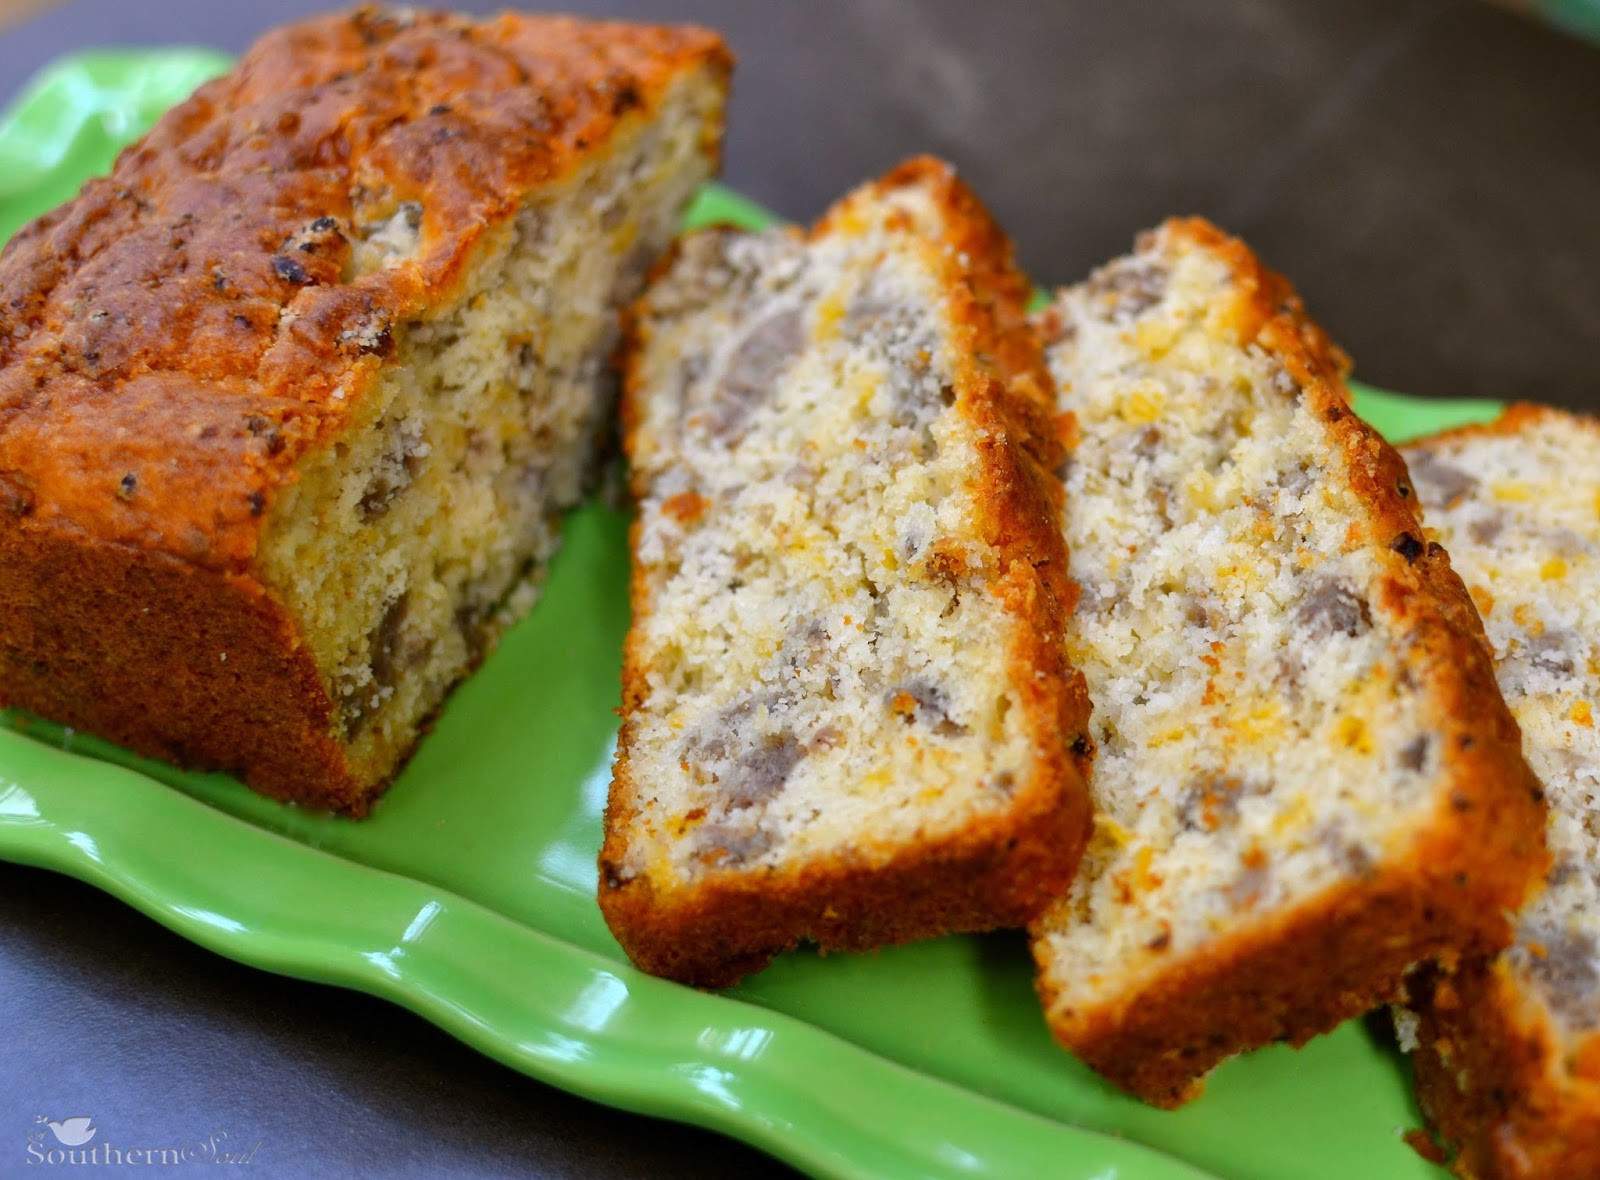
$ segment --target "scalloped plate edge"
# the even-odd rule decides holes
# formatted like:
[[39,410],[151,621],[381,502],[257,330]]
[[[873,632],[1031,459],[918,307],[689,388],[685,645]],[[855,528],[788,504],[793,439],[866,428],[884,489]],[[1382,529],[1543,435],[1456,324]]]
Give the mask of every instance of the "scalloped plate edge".
[[[676,1021],[655,1010],[679,986],[655,980],[408,877],[360,866],[236,820],[142,775],[0,730],[0,857],[64,873],[111,894],[196,944],[245,964],[308,980],[356,989],[396,1003],[512,1068],[590,1099],[725,1131],[815,1174],[833,1176],[893,1173],[976,1176],[1073,1175],[1095,1180],[1197,1180],[1207,1174],[1134,1142],[1055,1122],[906,1068],[795,1019],[721,996],[705,996],[708,1019],[690,1055],[672,1034]],[[278,903],[278,877],[316,881],[323,904],[315,914]],[[178,856],[153,836],[162,831],[201,831],[204,848]],[[487,1013],[519,1012],[516,1028]]]

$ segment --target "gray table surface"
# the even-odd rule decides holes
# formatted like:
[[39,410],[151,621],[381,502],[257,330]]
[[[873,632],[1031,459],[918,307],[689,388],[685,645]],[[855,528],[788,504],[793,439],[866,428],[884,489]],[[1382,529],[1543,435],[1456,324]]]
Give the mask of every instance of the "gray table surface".
[[[1244,236],[1291,277],[1369,382],[1422,395],[1537,399],[1600,411],[1600,52],[1480,3],[1395,0],[994,1],[946,0],[619,0],[567,8],[647,19],[692,19],[723,29],[741,57],[728,141],[726,180],[786,216],[809,219],[845,188],[918,150],[952,158],[1017,238],[1023,261],[1042,282],[1067,282],[1124,248],[1138,229],[1174,212],[1202,212]],[[200,951],[91,889],[42,871],[0,865],[0,1175],[27,1174],[23,1147],[36,1115],[90,1115],[124,1141],[197,1138],[222,1130],[233,1145],[261,1144],[248,1166],[265,1175],[735,1176],[781,1170],[764,1156],[707,1132],[611,1111],[525,1079],[471,1052],[411,1015],[375,999],[258,973]],[[0,35],[0,101],[52,55],[94,44],[204,43],[238,51],[263,27],[326,6],[304,0],[78,0]]]

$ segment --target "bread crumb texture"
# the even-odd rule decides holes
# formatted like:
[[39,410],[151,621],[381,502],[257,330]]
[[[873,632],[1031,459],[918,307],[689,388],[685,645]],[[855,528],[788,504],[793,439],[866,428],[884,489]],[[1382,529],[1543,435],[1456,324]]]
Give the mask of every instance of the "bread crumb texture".
[[[459,296],[400,328],[395,360],[367,393],[350,432],[301,461],[298,482],[279,499],[262,533],[261,557],[265,578],[291,606],[329,681],[350,760],[372,777],[395,763],[452,684],[532,605],[548,561],[558,548],[560,515],[582,499],[595,476],[614,411],[612,363],[621,304],[635,295],[704,174],[700,143],[712,93],[685,86],[665,97],[656,120],[621,127],[602,156],[526,202],[483,245]],[[422,244],[413,235],[426,210],[414,205],[371,223],[361,238],[368,267],[404,266]]]
[[[1010,823],[1044,797],[1054,813],[1068,777],[1058,712],[1041,712],[1041,639],[1059,638],[1060,607],[1035,569],[996,543],[991,489],[1005,470],[1042,472],[992,425],[995,375],[976,371],[985,336],[970,324],[969,259],[949,243],[957,236],[944,169],[930,163],[846,199],[811,237],[786,229],[754,234],[715,230],[690,236],[641,305],[629,382],[630,455],[638,500],[634,628],[629,640],[623,752],[612,802],[601,899],[630,885],[667,912],[708,883],[734,876],[791,894],[806,873],[884,868],[898,858]],[[1043,491],[1029,501],[1039,560],[1063,567],[1053,499]],[[802,936],[827,938],[829,897],[822,891],[815,912],[769,938],[778,950]],[[1054,860],[1068,872],[1082,833],[1068,833]],[[1031,411],[1047,423],[1049,405],[1038,369]],[[885,895],[876,904],[917,908],[920,898]]]
[[[1175,222],[1142,238],[1136,251],[1061,294],[1040,319],[1063,410],[1075,419],[1078,442],[1066,467],[1065,530],[1081,598],[1068,630],[1069,660],[1084,671],[1093,703],[1095,833],[1073,887],[1034,929],[1042,992],[1056,1034],[1122,1083],[1161,1103],[1193,1095],[1187,1083],[1228,1053],[1275,1038],[1302,1040],[1394,992],[1406,961],[1367,960],[1364,947],[1327,950],[1327,963],[1294,963],[1293,945],[1319,945],[1312,913],[1345,890],[1375,886],[1435,823],[1449,781],[1438,658],[1421,650],[1421,631],[1441,613],[1426,584],[1407,594],[1394,587],[1420,561],[1440,562],[1402,502],[1399,462],[1352,418],[1342,386],[1342,357],[1301,317],[1294,296],[1242,249],[1203,223]],[[1374,928],[1372,941],[1421,947],[1422,930]],[[1374,457],[1392,468],[1394,483],[1374,489]],[[1359,904],[1336,921],[1350,927],[1365,916]],[[1444,595],[1466,610],[1459,586]]]
[[1515,941],[1492,966],[1474,964],[1456,981],[1433,980],[1426,994],[1419,1074],[1424,1111],[1443,1123],[1447,1138],[1465,1144],[1461,1174],[1497,1176],[1592,1175],[1600,1163],[1600,903],[1600,747],[1593,716],[1600,686],[1600,422],[1552,410],[1514,406],[1495,424],[1445,434],[1403,450],[1432,533],[1448,547],[1483,616],[1504,697],[1523,731],[1527,758],[1543,784],[1548,804],[1547,838],[1552,859],[1543,890],[1517,916]]
[[236,770],[267,793],[356,812],[390,778],[451,686],[531,603],[564,511],[579,500],[609,434],[619,307],[636,293],[694,191],[715,169],[729,56],[712,33],[506,14],[489,20],[366,8],[272,31],[228,75],[202,86],[75,200],[20,231],[0,256],[0,294],[11,311],[0,330],[0,541],[0,697],[173,761]]
[[1495,652],[1497,677],[1508,705],[1522,728],[1527,758],[1544,785],[1549,809],[1547,834],[1553,862],[1544,891],[1520,912],[1517,943],[1505,953],[1525,986],[1540,997],[1556,1021],[1570,1034],[1600,1028],[1600,747],[1591,712],[1600,692],[1600,480],[1590,473],[1600,470],[1600,429],[1594,422],[1552,412],[1532,418],[1516,432],[1472,432],[1403,451],[1434,534],[1452,551],[1454,565],[1478,601]]

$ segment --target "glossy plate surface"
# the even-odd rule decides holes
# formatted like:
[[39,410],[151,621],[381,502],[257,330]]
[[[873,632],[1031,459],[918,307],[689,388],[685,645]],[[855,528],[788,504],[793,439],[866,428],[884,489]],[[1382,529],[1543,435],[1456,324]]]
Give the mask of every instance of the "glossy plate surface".
[[[266,969],[367,991],[411,1008],[470,1044],[521,1071],[603,1102],[716,1127],[821,1175],[1054,1176],[1075,1180],[1176,1180],[1181,1177],[1419,1180],[1440,1175],[1400,1142],[1400,1131],[1417,1123],[1400,1062],[1355,1021],[1301,1051],[1270,1048],[1223,1066],[1200,1101],[1177,1113],[1159,1113],[1122,1096],[1052,1045],[1033,997],[1029,959],[1020,934],[952,938],[861,956],[790,955],[734,991],[701,993],[633,972],[603,925],[593,899],[601,815],[614,739],[621,641],[627,624],[625,517],[593,504],[572,516],[543,601],[450,702],[436,730],[369,820],[357,824],[274,804],[222,776],[181,773],[43,723],[0,717],[0,857],[62,871],[105,889],[203,946]],[[90,54],[53,66],[0,124],[0,237],[68,194],[168,105],[226,62],[213,53],[179,52]],[[1362,390],[1358,408],[1395,439],[1493,414],[1487,403],[1428,403]],[[692,218],[761,224],[762,212],[721,190],[707,192]]]

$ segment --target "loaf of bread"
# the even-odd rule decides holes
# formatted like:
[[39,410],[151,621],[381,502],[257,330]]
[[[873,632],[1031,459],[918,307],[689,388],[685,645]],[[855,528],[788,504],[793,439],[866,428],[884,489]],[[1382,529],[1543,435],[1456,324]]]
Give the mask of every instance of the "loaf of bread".
[[1495,423],[1425,440],[1403,450],[1431,531],[1447,546],[1478,607],[1495,650],[1500,687],[1523,732],[1526,756],[1546,789],[1551,865],[1544,890],[1520,912],[1514,944],[1496,959],[1465,964],[1456,973],[1420,972],[1411,990],[1412,1012],[1400,1016],[1403,1038],[1413,1048],[1418,1101],[1460,1176],[1496,1180],[1600,1176],[1600,766],[1594,712],[1600,705],[1600,421],[1525,405],[1510,410]]
[[715,168],[730,56],[708,32],[507,15],[486,21],[363,9],[272,32],[228,75],[202,87],[72,201],[20,231],[0,259],[0,701],[178,763],[232,770],[269,795],[359,814],[395,772],[450,689],[533,601],[564,510],[579,500],[612,421],[617,308],[635,294],[692,195]]
[[1027,290],[1003,235],[947,166],[922,158],[843,199],[811,233],[710,231],[687,238],[636,309],[624,394],[626,441],[640,513],[634,536],[633,623],[625,650],[623,722],[601,857],[600,905],[619,942],[642,969],[702,986],[724,986],[805,939],[827,948],[865,948],[952,931],[1024,924],[1069,878],[1088,831],[1087,798],[1071,754],[1087,713],[1081,681],[1062,662],[1062,617],[1070,601],[1053,471],[1062,454],[1041,354],[1022,313]]
[[1306,316],[1291,289],[1241,245],[1200,220],[1176,220],[1141,238],[1134,252],[1059,295],[1039,321],[1064,410],[1079,438],[1066,470],[1065,532],[1082,598],[1068,629],[1068,659],[1086,674],[1093,710],[1095,833],[1073,886],[1032,929],[1048,1024],[1062,1043],[1119,1085],[1159,1106],[1187,1101],[1211,1066],[1234,1052],[1280,1040],[1298,1043],[1398,994],[1407,967],[1430,956],[1496,949],[1511,935],[1506,917],[1542,869],[1542,808],[1495,678],[1479,620],[1443,549],[1424,537],[1402,462],[1349,408],[1340,354]]

